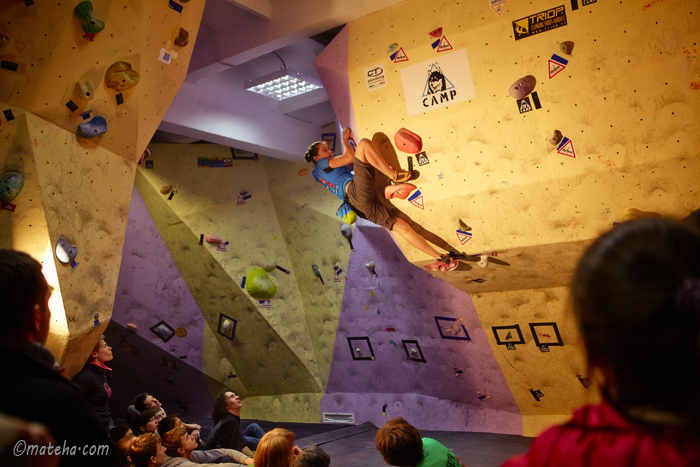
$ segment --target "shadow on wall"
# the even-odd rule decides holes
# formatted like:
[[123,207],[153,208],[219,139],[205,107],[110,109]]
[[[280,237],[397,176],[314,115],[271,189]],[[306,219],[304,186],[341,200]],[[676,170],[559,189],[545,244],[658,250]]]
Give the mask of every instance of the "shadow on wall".
[[178,359],[124,327],[111,321],[105,333],[105,341],[112,347],[114,358],[109,365],[113,370],[112,378],[109,382],[112,389],[112,396],[110,400],[110,409],[113,419],[126,419],[126,408],[132,404],[133,398],[138,394],[144,392],[154,395],[162,404],[167,414],[179,413],[184,422],[197,418],[210,418],[213,401],[212,395],[225,388],[223,384],[208,377],[198,370],[188,365],[185,360]]

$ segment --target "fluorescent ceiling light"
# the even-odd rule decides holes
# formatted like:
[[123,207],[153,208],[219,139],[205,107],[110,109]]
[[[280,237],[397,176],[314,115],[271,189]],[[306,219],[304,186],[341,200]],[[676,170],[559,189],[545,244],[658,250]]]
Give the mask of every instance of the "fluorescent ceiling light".
[[246,81],[244,85],[245,89],[280,101],[289,98],[297,96],[323,87],[317,79],[288,68],[282,68],[276,72]]

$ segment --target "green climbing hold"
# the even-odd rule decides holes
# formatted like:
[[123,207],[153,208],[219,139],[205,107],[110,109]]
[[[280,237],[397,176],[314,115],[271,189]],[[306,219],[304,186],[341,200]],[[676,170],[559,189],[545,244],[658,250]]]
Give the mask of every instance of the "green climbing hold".
[[0,201],[5,202],[9,202],[15,199],[23,189],[24,183],[24,179],[21,174],[14,172],[7,172],[0,179]]
[[512,339],[512,335],[510,331],[509,331],[506,336],[505,339],[508,340]]
[[94,34],[103,30],[105,26],[104,22],[97,19],[94,12],[92,1],[83,1],[76,6],[74,10],[75,16],[79,19],[82,24],[83,31],[87,34]]
[[276,293],[276,286],[273,282],[262,268],[253,268],[248,273],[246,279],[246,290],[251,297],[261,300],[264,299],[270,299],[274,297]]

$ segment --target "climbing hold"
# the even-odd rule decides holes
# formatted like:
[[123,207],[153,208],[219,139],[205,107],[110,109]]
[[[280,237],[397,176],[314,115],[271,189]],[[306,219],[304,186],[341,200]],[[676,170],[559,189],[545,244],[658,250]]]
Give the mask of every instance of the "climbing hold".
[[10,42],[10,38],[7,35],[0,33],[0,47],[1,47]]
[[350,205],[348,203],[344,202],[338,209],[336,213],[337,216],[342,219],[345,223],[350,225],[355,223],[357,219],[357,215]]
[[78,135],[85,138],[91,138],[102,135],[108,131],[107,124],[105,117],[100,116],[96,116],[87,122],[79,125],[78,131]]
[[205,236],[204,234],[204,239],[207,243],[212,244],[218,245],[222,243],[222,240],[217,236],[213,234],[206,234]]
[[142,154],[140,160],[139,159],[139,164],[141,164],[146,158],[147,160],[149,156],[150,157],[151,152],[150,149],[146,148]]
[[140,77],[139,73],[135,70],[133,70],[130,63],[123,61],[118,61],[111,65],[107,70],[105,77],[105,85],[109,88],[114,89],[119,92],[127,90],[137,85],[139,81]]
[[388,46],[388,48],[387,53],[391,53],[395,51],[398,47],[398,43],[392,43],[392,44]]
[[105,26],[104,22],[97,19],[94,12],[92,1],[83,1],[76,6],[74,10],[74,14],[81,22],[83,31],[87,34],[94,34],[103,30]]
[[553,135],[548,141],[551,145],[558,146],[561,141],[563,137],[563,135],[560,131],[555,129]]
[[571,55],[572,51],[574,47],[574,42],[570,41],[559,42],[560,51],[565,54],[570,55]]
[[662,216],[657,213],[653,212],[649,212],[641,211],[635,208],[629,208],[626,212],[622,219],[623,222],[636,219],[647,218],[658,218]]
[[76,85],[79,94],[82,99],[89,100],[93,99],[94,93],[92,85],[90,81],[83,82],[77,82]]
[[273,298],[276,292],[276,286],[266,273],[262,268],[253,268],[247,273],[246,290],[251,297],[258,299],[269,299]]
[[172,185],[165,185],[167,186],[162,186],[160,189],[160,193],[163,194],[169,194],[172,189]]
[[480,260],[477,264],[481,267],[487,267],[489,263],[489,256],[487,255],[480,255]]
[[268,260],[267,262],[266,260],[262,267],[266,272],[270,272],[274,271],[277,267],[277,263],[276,260]]
[[187,330],[183,327],[178,327],[174,332],[177,337],[182,338],[186,337],[187,335]]
[[592,382],[589,378],[585,378],[583,377],[579,374],[576,375],[576,376],[583,386],[586,388],[590,387],[593,383]]
[[316,264],[312,264],[312,268],[315,274],[320,280],[323,286],[325,283],[321,275],[320,269],[319,268]]
[[358,355],[362,355],[362,350],[360,348],[356,348],[355,351],[356,354]]
[[137,330],[137,325],[133,323],[127,323],[126,327],[130,330],[134,332],[138,331]]
[[174,44],[180,47],[184,47],[188,45],[189,39],[189,32],[183,28],[180,28],[178,36],[174,41]]
[[378,276],[375,269],[375,265],[373,262],[369,262],[365,264],[370,273],[374,275],[375,277],[379,277]]
[[522,99],[531,93],[534,89],[536,85],[536,79],[533,75],[529,75],[519,79],[509,87],[509,95],[514,98],[518,99]]
[[394,141],[397,149],[403,152],[414,154],[419,153],[422,148],[422,141],[421,137],[410,131],[405,128],[400,128],[394,136]]
[[24,183],[24,179],[21,174],[14,172],[9,172],[4,174],[0,179],[0,201],[5,202],[9,202],[15,199],[23,189]]
[[78,254],[78,250],[77,246],[73,246],[68,243],[62,236],[57,241],[55,247],[55,254],[57,258],[60,262],[64,264],[68,264],[72,262]]
[[93,327],[96,327],[100,325],[99,314],[99,312],[95,312],[93,316],[94,320],[93,323]]
[[442,27],[439,27],[430,32],[429,33],[430,36],[436,38],[438,38],[442,36]]
[[459,222],[460,229],[464,231],[470,231],[471,229],[472,228],[465,223],[465,222],[460,219]]
[[352,242],[353,233],[351,225],[347,224],[343,224],[342,226],[341,224],[341,232],[343,236],[347,239],[350,246],[352,252],[354,252],[354,248]]
[[278,265],[276,265],[274,269],[280,270],[281,271],[288,275],[292,274],[291,273],[290,271]]

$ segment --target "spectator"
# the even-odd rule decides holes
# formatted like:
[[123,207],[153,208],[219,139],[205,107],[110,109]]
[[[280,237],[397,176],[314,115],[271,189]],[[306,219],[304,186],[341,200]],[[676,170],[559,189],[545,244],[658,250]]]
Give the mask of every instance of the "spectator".
[[240,451],[248,455],[252,455],[251,450],[256,450],[259,440],[266,433],[258,424],[252,423],[241,432],[240,427],[240,414],[242,403],[239,396],[230,391],[222,390],[218,395],[214,402],[212,416],[214,420],[214,426],[206,442],[206,446],[211,449],[222,448],[227,448]]
[[428,438],[421,438],[418,430],[401,417],[397,417],[388,421],[384,427],[378,429],[375,438],[376,447],[381,454],[387,464],[394,466],[427,467],[445,467],[464,466],[457,456],[446,447],[434,439]]
[[22,441],[28,445],[34,445],[45,450],[52,446],[56,446],[56,442],[45,427],[39,423],[25,421],[17,418],[4,415],[0,413],[0,465],[8,467],[16,466],[29,467],[57,467],[61,457],[48,454],[24,457],[18,456],[13,451],[18,442]]
[[163,435],[163,444],[166,448],[167,457],[164,467],[197,467],[203,464],[209,466],[215,464],[226,467],[239,467],[243,465],[249,465],[253,463],[253,459],[238,451],[230,449],[221,449],[198,451],[194,450],[199,446],[193,435],[187,433],[185,427],[176,427],[169,431]]
[[133,465],[130,460],[129,455],[131,446],[136,437],[132,434],[123,437],[115,443],[118,458],[122,467],[128,467]]
[[147,433],[155,433],[158,427],[160,420],[161,413],[159,408],[154,407],[139,413],[137,417],[134,420],[133,430],[137,436]]
[[111,428],[108,434],[110,438],[115,445],[118,441],[127,436],[133,436],[133,430],[127,425],[122,425]]
[[94,410],[76,387],[56,371],[58,367],[54,356],[44,345],[48,336],[51,320],[49,305],[51,290],[41,271],[41,264],[26,254],[18,251],[3,249],[0,253],[0,288],[2,325],[0,329],[0,364],[3,382],[0,386],[0,411],[12,416],[41,423],[49,430],[58,446],[107,446],[107,453],[66,455],[61,458],[61,466],[114,466],[118,463],[115,451],[106,432],[101,428]]
[[294,457],[301,453],[301,449],[294,445],[295,435],[290,431],[280,428],[276,428],[262,436],[255,454],[254,463],[255,467],[289,467]]
[[330,456],[317,445],[313,445],[301,451],[291,462],[289,467],[330,467]]
[[194,426],[198,427],[199,425],[194,424],[188,425],[181,421],[178,414],[171,414],[166,417],[159,422],[158,427],[158,432],[163,435],[174,428],[179,427],[185,428],[188,432],[193,435],[198,444],[198,449],[205,449],[206,447],[204,441],[200,437],[200,431],[197,429],[191,431],[187,428],[190,426]]
[[563,425],[550,428],[533,441],[528,454],[509,460],[503,465],[509,467],[547,466],[586,467],[675,467],[700,465],[700,401],[697,396],[700,385],[700,232],[689,225],[666,219],[641,219],[621,224],[595,241],[584,254],[575,272],[572,288],[573,310],[588,356],[589,374],[599,375],[602,403],[582,407],[575,411],[571,420]]
[[[166,418],[167,416],[159,400],[147,393],[141,393],[134,398],[133,402],[134,403],[127,408],[127,422],[131,424],[133,420],[139,412],[142,412],[149,408],[157,407],[161,409],[162,414],[162,418]],[[189,433],[195,434],[196,438],[199,439],[201,430],[201,426],[197,424],[186,424]]]
[[154,433],[147,433],[137,437],[133,440],[129,450],[129,458],[135,467],[158,467],[163,465],[165,461],[165,447],[162,446],[160,437]]
[[96,410],[100,424],[105,431],[109,431],[114,425],[110,413],[108,400],[110,399],[112,391],[108,383],[107,376],[111,376],[112,370],[104,364],[113,359],[112,348],[107,345],[102,335],[100,339],[96,344],[89,357],[87,362],[81,371],[73,378],[73,382],[79,386],[86,397]]

